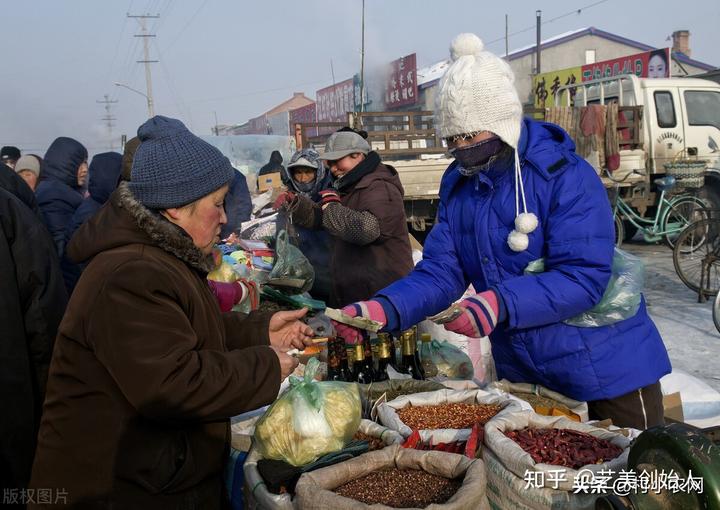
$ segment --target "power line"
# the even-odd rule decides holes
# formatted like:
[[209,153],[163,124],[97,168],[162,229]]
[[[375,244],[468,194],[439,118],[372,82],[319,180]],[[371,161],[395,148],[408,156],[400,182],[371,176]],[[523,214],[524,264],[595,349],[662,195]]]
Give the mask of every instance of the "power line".
[[115,62],[116,62],[120,47],[127,23],[127,18],[125,18],[116,44],[114,54],[109,67],[106,82],[109,82],[111,77]]
[[[588,9],[607,2],[608,0],[600,0],[588,5],[572,10],[542,22],[541,25],[544,25],[574,14],[581,14],[583,10],[587,10]],[[536,25],[530,26],[512,33],[508,34],[508,38],[509,37],[530,31],[536,29]],[[489,41],[484,44],[488,45],[493,44],[505,40],[505,35],[496,39]]]
[[272,89],[265,89],[241,93],[237,93],[230,96],[226,96],[186,101],[190,103],[197,103],[217,101],[249,96],[294,89],[305,86],[312,85],[317,85],[327,83],[323,80],[317,81],[301,83],[290,86],[286,86]]
[[182,28],[175,36],[173,40],[163,49],[163,53],[167,53],[167,50],[177,42],[182,34],[189,26],[195,18],[204,7],[207,4],[208,0],[205,0],[194,13]]
[[167,84],[176,107],[180,113],[184,113],[187,117],[188,121],[192,126],[192,116],[190,111],[177,93],[174,86],[174,81],[169,71],[165,65],[163,56],[155,40],[156,45],[156,49],[160,58],[160,66],[164,73]]

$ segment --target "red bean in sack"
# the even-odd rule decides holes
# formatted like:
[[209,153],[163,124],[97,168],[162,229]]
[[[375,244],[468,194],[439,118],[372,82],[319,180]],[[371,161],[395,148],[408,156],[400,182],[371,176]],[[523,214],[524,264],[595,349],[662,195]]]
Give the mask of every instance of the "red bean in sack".
[[577,469],[586,465],[604,463],[621,455],[622,449],[606,440],[598,438],[586,433],[567,429],[545,429],[525,428],[520,430],[504,432],[506,436],[514,441],[525,451],[530,454],[535,462],[561,466]]

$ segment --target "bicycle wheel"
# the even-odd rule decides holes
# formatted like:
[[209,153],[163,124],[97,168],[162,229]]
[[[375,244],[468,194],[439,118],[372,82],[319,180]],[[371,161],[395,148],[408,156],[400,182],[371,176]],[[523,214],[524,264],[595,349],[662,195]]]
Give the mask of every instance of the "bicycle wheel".
[[718,293],[715,298],[713,306],[712,317],[717,331],[720,332],[720,293]]
[[702,285],[704,295],[708,297],[716,294],[720,288],[720,219],[705,218],[688,226],[676,239],[673,254],[673,261],[676,272],[683,283],[698,294]]
[[672,200],[669,208],[665,213],[661,223],[662,231],[666,233],[664,237],[664,241],[670,248],[674,248],[676,241],[683,230],[691,223],[709,217],[706,210],[707,206],[703,199],[693,196],[688,195],[684,196],[680,196]]
[[622,244],[625,238],[624,224],[622,219],[619,214],[615,214],[614,219],[615,241],[615,246],[619,248]]

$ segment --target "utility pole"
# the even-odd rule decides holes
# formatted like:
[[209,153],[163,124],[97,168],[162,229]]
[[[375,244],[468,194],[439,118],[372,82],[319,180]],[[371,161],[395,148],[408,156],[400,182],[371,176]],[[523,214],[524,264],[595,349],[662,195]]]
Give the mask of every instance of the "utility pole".
[[505,56],[507,60],[507,58],[509,54],[508,35],[508,16],[506,13],[505,18]]
[[364,110],[364,67],[365,45],[365,0],[362,0],[361,43],[361,57],[360,80],[360,112],[362,113]]
[[152,89],[152,82],[150,64],[160,62],[157,60],[150,60],[148,38],[155,37],[155,34],[149,34],[147,30],[146,21],[148,19],[156,19],[160,17],[159,15],[133,15],[127,14],[127,18],[136,18],[140,24],[141,30],[141,34],[135,34],[134,37],[139,37],[143,38],[144,58],[135,62],[139,63],[143,63],[145,67],[146,87],[146,94],[149,116],[154,117],[154,103]]
[[215,136],[219,136],[218,120],[216,111],[214,111],[215,125],[214,132]]
[[535,74],[538,75],[541,73],[541,14],[542,10],[536,10],[536,67]]
[[96,103],[103,104],[106,112],[105,116],[100,119],[105,121],[108,132],[110,150],[114,150],[114,146],[112,133],[112,129],[114,126],[113,121],[117,119],[111,115],[111,105],[119,102],[116,100],[110,100],[108,94],[105,94],[103,101],[96,100]]

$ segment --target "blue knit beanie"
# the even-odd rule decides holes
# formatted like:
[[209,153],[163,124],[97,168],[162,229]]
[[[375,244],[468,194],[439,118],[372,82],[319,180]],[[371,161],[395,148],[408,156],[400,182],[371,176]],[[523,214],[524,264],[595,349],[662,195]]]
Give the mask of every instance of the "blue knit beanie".
[[134,157],[129,186],[134,196],[148,208],[163,209],[184,206],[215,191],[231,181],[234,176],[234,171],[229,161],[219,150],[190,132],[181,121],[163,116],[155,116],[139,127],[137,134],[141,142]]

